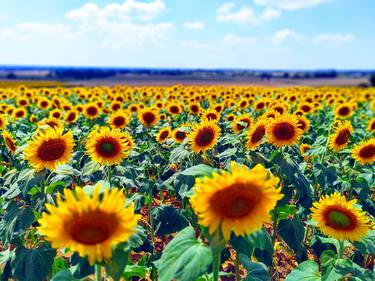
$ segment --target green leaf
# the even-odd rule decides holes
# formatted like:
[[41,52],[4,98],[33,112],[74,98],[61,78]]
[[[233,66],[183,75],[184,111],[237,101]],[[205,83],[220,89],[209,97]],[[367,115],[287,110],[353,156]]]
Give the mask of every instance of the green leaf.
[[54,260],[52,268],[52,276],[53,276],[58,272],[64,270],[68,268],[68,264],[66,260],[64,258],[60,257],[55,257]]
[[211,176],[211,175],[214,170],[215,169],[211,167],[204,164],[201,164],[194,166],[187,169],[181,172],[182,175],[189,176],[199,177],[202,176]]
[[305,231],[304,227],[301,221],[300,221],[295,218],[288,220],[281,220],[278,225],[278,231],[280,235],[292,250],[296,253],[298,262],[301,262],[307,259],[307,252],[303,242]]
[[34,215],[33,211],[29,208],[18,208],[16,203],[13,201],[8,204],[5,215],[4,214],[3,221],[5,224],[6,239],[9,243],[13,239],[18,237],[26,231],[30,227],[34,220]]
[[84,258],[80,257],[77,253],[75,253],[71,256],[70,261],[70,262],[73,266],[71,267],[71,271],[74,278],[79,278],[77,279],[83,278],[95,272],[95,270],[94,266],[90,266],[86,258]]
[[189,225],[189,221],[181,214],[179,210],[175,209],[172,205],[163,205],[153,209],[152,214],[155,219],[155,226],[156,226],[155,230],[157,235],[162,235],[177,232],[183,229]]
[[273,247],[271,238],[268,233],[264,228],[261,229],[249,235],[248,237],[251,243],[254,248],[254,256],[259,260],[265,264],[269,266],[272,264],[272,258],[274,250],[274,247]]
[[297,268],[296,268],[286,277],[285,281],[322,281],[319,271],[319,267],[317,263],[313,261],[306,261],[300,264],[299,264]]
[[124,250],[122,246],[118,246],[112,253],[112,257],[110,261],[106,266],[106,270],[107,274],[113,278],[113,280],[118,281],[121,277],[128,262],[128,252]]
[[133,265],[128,265],[125,270],[122,276],[126,280],[132,280],[131,277],[136,277],[141,278],[141,279],[146,277],[146,275],[150,270],[149,268],[145,266]]
[[60,271],[55,275],[52,277],[51,281],[78,281],[82,279],[78,279],[74,278],[70,270],[69,269],[65,269],[65,270]]
[[262,263],[255,263],[250,260],[247,255],[241,254],[239,254],[239,259],[240,261],[247,271],[247,275],[244,281],[267,281],[271,280],[269,276],[268,270],[266,266]]
[[28,249],[22,246],[15,249],[15,259],[13,265],[13,275],[17,280],[28,281],[43,281],[52,270],[52,265],[56,254],[56,250],[51,248],[48,244],[43,244],[43,245],[34,249]]
[[245,254],[247,256],[251,256],[253,251],[253,246],[250,241],[248,237],[238,236],[237,236],[232,233],[231,237],[229,242],[235,250],[239,253]]
[[371,230],[366,237],[364,237],[361,241],[357,241],[352,244],[363,254],[375,254],[375,230]]
[[212,262],[212,253],[209,247],[196,239],[195,234],[195,230],[191,227],[187,227],[178,233],[174,239],[166,246],[161,257],[155,264],[159,271],[159,281],[169,281],[175,279],[185,281],[193,281],[201,275],[206,272],[209,266]]

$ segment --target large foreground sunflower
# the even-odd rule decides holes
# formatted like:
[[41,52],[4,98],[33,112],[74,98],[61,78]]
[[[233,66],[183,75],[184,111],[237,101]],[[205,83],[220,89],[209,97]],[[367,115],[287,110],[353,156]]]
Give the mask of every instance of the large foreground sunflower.
[[369,228],[369,220],[365,213],[355,205],[357,200],[346,201],[346,198],[342,195],[338,193],[327,196],[323,196],[318,202],[313,202],[312,214],[312,218],[317,222],[320,229],[325,235],[342,240],[359,241],[363,237],[367,235]]
[[127,241],[134,232],[139,216],[134,214],[134,202],[125,207],[126,199],[121,190],[115,188],[111,190],[107,189],[104,192],[102,197],[98,196],[101,186],[97,185],[94,190],[92,197],[88,196],[82,189],[78,187],[74,190],[64,189],[64,200],[58,194],[57,201],[57,205],[46,204],[47,212],[43,213],[42,218],[38,221],[40,225],[37,229],[51,243],[53,248],[67,248],[83,257],[87,256],[91,264],[109,259],[112,254],[112,247],[119,243]]
[[68,162],[72,156],[73,149],[74,145],[74,140],[71,131],[66,132],[68,133],[63,134],[63,128],[49,128],[44,131],[40,131],[29,141],[27,146],[24,151],[25,159],[29,161],[30,165],[34,167],[38,171],[42,170],[45,168],[51,170],[55,170],[58,165],[64,164]]
[[261,228],[262,224],[271,220],[270,212],[276,205],[277,201],[282,198],[281,189],[276,187],[279,181],[279,179],[268,172],[263,166],[259,164],[251,170],[244,166],[231,161],[231,172],[222,171],[220,174],[214,172],[212,177],[205,177],[202,179],[197,179],[194,188],[194,194],[191,198],[190,201],[194,210],[198,216],[200,224],[209,228],[209,232],[213,233],[220,228],[225,239],[229,240],[232,229],[236,235],[243,235],[248,234]]
[[192,150],[196,153],[202,152],[204,153],[215,146],[217,142],[220,135],[221,130],[214,120],[203,119],[200,124],[196,124],[192,127],[192,131],[189,133],[188,138]]
[[273,119],[271,119],[271,123],[267,126],[267,135],[270,143],[276,146],[281,147],[287,145],[292,145],[297,143],[303,132],[299,127],[297,119],[295,116],[287,114],[277,116]]
[[345,148],[349,143],[351,135],[353,131],[353,127],[349,121],[345,121],[338,124],[338,125],[335,129],[334,133],[330,136],[329,141],[329,148],[337,152]]
[[375,138],[372,138],[359,144],[354,147],[352,153],[352,157],[361,164],[364,165],[369,164],[369,165],[375,162]]
[[88,135],[86,145],[86,149],[88,154],[94,162],[96,162],[102,165],[112,165],[121,163],[123,159],[127,157],[133,143],[131,138],[128,134],[121,131],[117,129],[111,129],[107,127],[103,127],[95,129]]

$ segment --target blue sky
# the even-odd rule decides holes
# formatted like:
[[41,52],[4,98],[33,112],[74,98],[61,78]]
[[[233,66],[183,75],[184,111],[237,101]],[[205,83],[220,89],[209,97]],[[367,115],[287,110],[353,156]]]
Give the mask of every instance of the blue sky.
[[358,69],[375,69],[375,0],[185,0],[53,0],[14,0],[10,1],[0,0],[0,64],[146,67],[219,68],[284,69],[315,69],[319,68]]

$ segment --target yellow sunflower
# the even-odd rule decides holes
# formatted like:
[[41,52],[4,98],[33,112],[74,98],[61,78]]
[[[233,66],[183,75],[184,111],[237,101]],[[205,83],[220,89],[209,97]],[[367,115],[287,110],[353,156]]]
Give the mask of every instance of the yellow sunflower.
[[122,110],[119,110],[115,112],[110,115],[108,122],[111,127],[111,128],[115,128],[120,129],[124,128],[128,125],[129,119],[128,113]]
[[156,137],[157,142],[162,143],[168,140],[171,134],[171,129],[169,127],[163,128],[161,128]]
[[335,107],[335,115],[340,118],[344,119],[349,117],[353,114],[354,110],[353,109],[353,105],[349,103],[344,103]]
[[72,109],[70,110],[65,113],[65,117],[64,119],[66,123],[67,124],[71,124],[75,122],[76,120],[77,122],[78,116],[79,115],[77,111],[78,110]]
[[29,141],[27,146],[24,151],[25,159],[29,161],[30,165],[38,171],[42,170],[45,168],[51,170],[55,170],[57,166],[67,163],[71,159],[74,145],[73,134],[69,131],[63,135],[63,128],[49,128],[44,131],[38,131],[36,135]]
[[305,154],[307,152],[310,150],[311,146],[310,144],[302,143],[304,144],[300,144],[300,152],[302,156],[306,157]]
[[220,117],[220,113],[219,113],[214,109],[209,109],[207,110],[202,113],[202,117],[200,118],[205,119],[219,121]]
[[12,154],[14,154],[17,148],[16,142],[13,137],[8,130],[4,130],[2,134],[3,140],[7,148],[11,153]]
[[180,114],[183,110],[183,108],[181,104],[173,102],[174,103],[169,104],[166,109],[168,113],[172,115],[176,115]]
[[310,120],[306,117],[302,115],[301,116],[295,115],[297,119],[297,123],[298,127],[299,128],[304,132],[302,133],[307,133],[309,131],[310,125]]
[[63,128],[63,124],[60,120],[53,117],[49,117],[49,118],[44,119],[39,122],[38,121],[38,126],[43,129],[43,127],[50,126],[48,127],[55,128]]
[[126,206],[126,199],[121,189],[116,188],[110,189],[105,189],[102,196],[99,195],[101,186],[97,185],[94,189],[92,196],[88,196],[81,187],[76,187],[74,190],[64,189],[64,201],[58,193],[56,206],[51,204],[46,204],[47,212],[44,212],[38,221],[40,225],[36,228],[54,248],[68,248],[73,252],[78,252],[80,256],[87,257],[91,265],[97,262],[108,261],[112,254],[112,248],[119,243],[126,242],[135,231],[140,216],[134,213],[134,204],[133,202]]
[[249,114],[245,114],[237,117],[235,119],[232,123],[232,128],[233,132],[238,133],[239,133],[243,130],[249,129],[253,123],[254,122],[252,118]]
[[87,153],[93,161],[98,163],[102,165],[109,165],[120,164],[124,158],[126,158],[130,152],[132,144],[132,139],[128,134],[117,129],[111,129],[107,127],[100,128],[96,128],[90,132],[90,133],[87,137],[87,141],[85,145]]
[[261,118],[252,126],[248,134],[248,138],[246,143],[246,147],[251,150],[253,150],[259,146],[264,138],[265,137],[267,124],[268,123],[266,119],[262,118]]
[[355,146],[352,151],[352,158],[359,162],[360,164],[365,165],[370,165],[375,162],[375,137],[361,143]]
[[149,109],[144,109],[138,113],[138,119],[140,120],[144,127],[151,127],[155,125],[158,121],[159,120],[159,116],[157,112],[153,109],[151,108],[147,108]]
[[15,109],[13,112],[13,117],[16,119],[25,118],[27,116],[27,112],[25,108],[17,108],[19,109]]
[[250,170],[245,166],[231,162],[231,172],[221,171],[221,173],[213,173],[212,177],[205,177],[202,179],[197,179],[193,189],[194,193],[190,200],[193,209],[198,216],[199,222],[202,225],[208,227],[211,234],[220,228],[225,239],[229,240],[232,229],[236,235],[245,235],[253,232],[261,228],[263,223],[271,221],[270,211],[276,206],[277,201],[282,198],[281,189],[276,187],[279,181],[279,179],[268,172],[263,166],[259,164]]
[[[374,133],[375,131],[375,118],[371,118],[373,119],[370,119],[367,126],[367,130],[372,133]],[[1,125],[0,123],[0,127],[1,129]]]
[[369,219],[365,213],[356,206],[357,200],[347,201],[345,197],[337,192],[333,194],[324,196],[317,202],[313,202],[312,213],[312,219],[317,222],[320,229],[325,235],[341,240],[359,241],[365,236],[366,236],[369,230]]
[[214,120],[210,120],[204,119],[198,124],[193,125],[192,129],[188,136],[189,142],[192,150],[196,153],[202,152],[204,153],[215,146],[217,142],[220,135],[221,129]]
[[62,118],[62,111],[59,109],[55,109],[51,111],[50,110],[49,116],[50,118],[54,118],[58,119]]
[[85,105],[83,109],[83,113],[86,118],[93,120],[97,118],[100,114],[100,109],[96,103],[94,102],[93,102]]
[[329,141],[329,148],[336,152],[340,151],[346,147],[349,143],[351,135],[353,131],[353,127],[349,121],[345,121],[338,124],[335,129],[334,133],[330,136]]
[[190,102],[188,108],[189,106],[189,112],[194,115],[198,115],[200,112],[201,108],[199,104],[199,103],[194,102]]
[[7,119],[2,115],[0,115],[0,129],[5,129],[7,124]]
[[296,117],[288,114],[283,114],[285,115],[276,116],[275,119],[271,119],[270,123],[267,127],[266,132],[270,143],[276,146],[281,147],[287,145],[292,145],[297,143],[303,132],[298,126],[298,122]]
[[187,136],[187,132],[184,130],[180,128],[175,128],[177,129],[173,130],[172,135],[172,139],[173,137],[174,142],[178,143],[182,143],[186,138]]

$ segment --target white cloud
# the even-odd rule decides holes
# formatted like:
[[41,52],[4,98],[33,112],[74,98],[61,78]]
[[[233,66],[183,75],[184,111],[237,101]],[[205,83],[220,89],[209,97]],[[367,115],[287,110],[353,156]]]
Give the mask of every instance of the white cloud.
[[272,8],[266,8],[263,12],[258,15],[253,8],[245,5],[237,9],[237,5],[232,2],[228,2],[230,3],[225,3],[218,8],[216,12],[216,20],[223,22],[231,22],[241,24],[252,24],[256,25],[263,21],[267,21],[275,19],[279,17],[281,13],[277,10]]
[[295,31],[290,29],[284,29],[277,31],[274,35],[272,39],[273,43],[278,44],[279,44],[289,39],[293,40],[298,41],[302,39],[302,35]]
[[283,10],[296,10],[306,8],[311,8],[318,5],[322,4],[322,3],[330,1],[331,0],[254,0],[255,4],[270,7],[272,7]]
[[206,27],[204,23],[199,21],[196,21],[192,22],[188,22],[184,23],[184,27],[188,29],[197,30],[201,30],[206,28],[204,27]]
[[209,45],[208,44],[194,41],[185,41],[181,43],[182,46],[187,48],[196,49],[205,49],[209,47]]
[[254,37],[245,37],[234,34],[226,34],[222,40],[224,45],[246,45],[253,44],[257,42],[257,39]]
[[123,21],[138,20],[142,20],[144,21],[153,19],[162,13],[166,8],[166,6],[163,0],[154,0],[150,2],[143,2],[135,0],[125,0],[122,4],[114,3],[108,4],[101,8],[97,4],[93,3],[87,3],[80,8],[72,10],[67,13],[67,18],[79,21],[83,23],[90,22],[95,22],[101,24],[110,21],[119,20]]
[[313,42],[316,43],[326,43],[324,42],[331,43],[339,43],[353,41],[355,37],[354,36],[353,34],[318,34],[313,38]]

